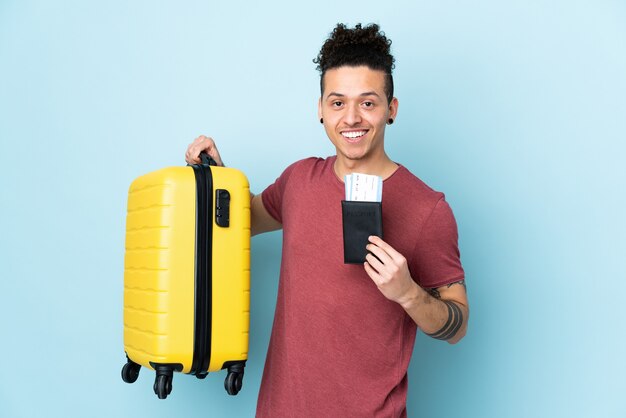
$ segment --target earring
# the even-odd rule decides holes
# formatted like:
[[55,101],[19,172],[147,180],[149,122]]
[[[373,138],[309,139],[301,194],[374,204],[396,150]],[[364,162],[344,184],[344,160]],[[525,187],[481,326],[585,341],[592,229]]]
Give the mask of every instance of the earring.
[[320,118],[320,123],[323,124],[323,118]]
[[393,118],[389,118],[388,120],[388,124],[390,125],[394,123],[394,122]]

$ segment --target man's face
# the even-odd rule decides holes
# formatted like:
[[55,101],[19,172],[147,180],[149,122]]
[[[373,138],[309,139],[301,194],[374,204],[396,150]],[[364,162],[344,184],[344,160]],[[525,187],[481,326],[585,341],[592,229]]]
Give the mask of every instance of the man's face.
[[336,147],[338,158],[342,157],[351,160],[371,160],[384,156],[384,134],[385,126],[389,118],[395,118],[398,104],[395,98],[388,104],[385,92],[385,75],[383,71],[371,69],[365,66],[353,67],[344,66],[326,71],[324,78],[324,91],[319,103],[318,113],[320,118],[324,118],[324,126],[327,134],[331,141]]

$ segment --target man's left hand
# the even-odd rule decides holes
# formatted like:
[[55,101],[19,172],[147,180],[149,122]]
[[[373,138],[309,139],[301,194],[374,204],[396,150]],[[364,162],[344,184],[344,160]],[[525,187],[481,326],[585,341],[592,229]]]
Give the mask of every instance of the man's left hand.
[[369,243],[366,248],[370,252],[366,257],[366,261],[364,265],[365,270],[381,292],[386,298],[401,304],[408,300],[415,292],[417,284],[413,280],[410,274],[406,258],[392,247],[380,238],[376,236],[369,236]]

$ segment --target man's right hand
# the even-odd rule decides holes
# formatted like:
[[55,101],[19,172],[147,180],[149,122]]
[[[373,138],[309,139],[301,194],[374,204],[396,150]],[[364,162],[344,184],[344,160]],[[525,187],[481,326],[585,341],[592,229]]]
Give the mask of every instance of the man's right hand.
[[199,156],[202,151],[206,152],[216,162],[218,166],[224,166],[224,164],[214,141],[212,138],[200,134],[188,147],[185,156],[185,161],[189,164],[200,164],[201,160]]

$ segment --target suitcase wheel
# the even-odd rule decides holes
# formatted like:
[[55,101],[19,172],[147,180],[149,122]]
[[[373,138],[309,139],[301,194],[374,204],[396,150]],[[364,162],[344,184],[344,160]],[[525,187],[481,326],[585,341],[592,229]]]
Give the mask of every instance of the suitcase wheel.
[[133,383],[137,380],[141,366],[138,364],[133,362],[129,359],[127,363],[123,367],[121,372],[122,380],[127,383]]
[[165,399],[171,393],[172,389],[172,376],[164,375],[157,375],[153,388],[159,399]]
[[233,396],[238,394],[242,387],[242,383],[244,372],[244,364],[236,364],[228,367],[228,373],[224,383],[225,389],[229,395]]
[[228,394],[233,396],[238,394],[241,389],[242,385],[242,378],[243,376],[237,373],[228,373],[228,374],[225,380],[225,388]]

